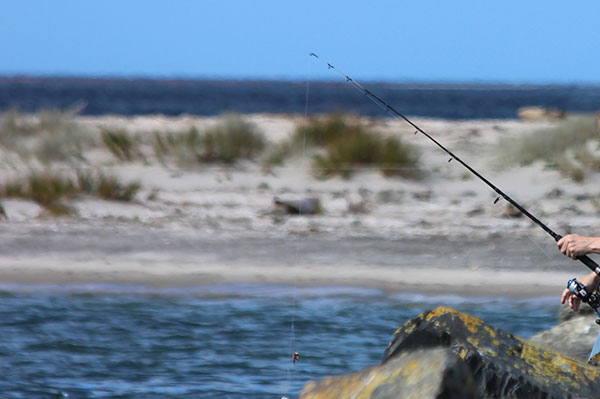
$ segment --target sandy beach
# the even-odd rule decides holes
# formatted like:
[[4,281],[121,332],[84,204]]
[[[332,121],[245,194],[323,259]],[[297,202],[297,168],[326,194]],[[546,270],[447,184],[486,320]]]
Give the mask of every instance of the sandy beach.
[[[378,170],[361,170],[349,179],[334,177],[322,181],[311,174],[309,153],[302,153],[267,171],[259,162],[244,161],[232,166],[205,164],[184,168],[151,160],[127,162],[114,159],[108,151],[99,147],[85,152],[85,165],[115,174],[125,181],[139,181],[142,186],[132,202],[116,202],[81,196],[70,203],[76,212],[64,217],[49,216],[37,202],[19,199],[1,199],[7,217],[0,231],[0,281],[6,284],[58,284],[99,283],[174,286],[251,283],[326,286],[335,285],[373,287],[392,292],[439,293],[484,296],[524,296],[559,295],[569,278],[585,275],[588,270],[558,253],[552,238],[528,220],[511,214],[504,200],[494,204],[495,194],[420,136],[416,136],[404,122],[370,118],[366,122],[388,135],[397,135],[419,148],[425,176],[421,181],[383,177]],[[537,163],[524,167],[502,167],[496,151],[499,140],[553,125],[552,121],[489,120],[457,121],[414,119],[418,124],[559,233],[597,234],[599,227],[598,210],[591,199],[597,194],[598,176],[593,175],[578,184]],[[122,129],[142,136],[157,131],[172,131],[213,126],[218,118],[145,116],[128,118],[119,116],[79,117],[74,120],[95,135],[103,128]],[[244,116],[262,132],[269,143],[283,142],[293,134],[302,116],[258,114]],[[274,198],[300,199],[318,198],[323,212],[316,215],[288,215],[275,209]],[[21,176],[28,166],[6,155],[0,169],[3,179]],[[70,165],[55,165],[51,168],[68,169]]]

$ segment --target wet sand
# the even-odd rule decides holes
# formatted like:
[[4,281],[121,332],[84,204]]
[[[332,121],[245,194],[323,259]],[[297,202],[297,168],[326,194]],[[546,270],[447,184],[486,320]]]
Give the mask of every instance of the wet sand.
[[101,283],[163,287],[178,287],[244,283],[259,284],[280,284],[304,286],[347,286],[376,288],[388,292],[439,294],[450,293],[465,296],[492,296],[531,297],[560,294],[568,279],[583,273],[583,268],[559,254],[551,242],[534,242],[527,238],[498,237],[490,239],[451,239],[444,237],[387,239],[379,237],[333,236],[321,233],[280,236],[271,234],[223,233],[206,234],[202,231],[157,229],[120,223],[63,223],[52,225],[19,226],[18,233],[5,230],[0,234],[0,280],[4,283],[35,284],[66,284]]

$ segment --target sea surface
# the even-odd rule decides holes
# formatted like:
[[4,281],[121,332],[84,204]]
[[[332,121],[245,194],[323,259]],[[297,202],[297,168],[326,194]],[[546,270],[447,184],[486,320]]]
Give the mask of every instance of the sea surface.
[[[320,81],[247,81],[147,79],[19,77],[0,77],[0,110],[17,109],[23,112],[33,112],[43,109],[75,109],[85,115],[103,115],[107,114],[136,115],[158,114],[171,115],[187,114],[209,116],[231,111],[242,113],[322,113],[342,111],[371,116],[384,116],[385,112],[366,99],[364,95],[342,80]],[[600,109],[600,85],[519,85],[497,84],[428,84],[371,82],[361,82],[370,90],[405,115],[414,116],[453,119],[499,119],[516,118],[518,109],[525,106],[540,106],[578,113],[593,112]]]
[[[375,289],[331,287],[310,288],[258,285],[224,285],[190,288],[156,288],[110,285],[34,286],[0,285],[0,398],[45,398],[262,398],[296,397],[306,381],[355,371],[380,362],[384,351],[396,328],[423,311],[445,304],[478,316],[495,326],[526,338],[556,323],[557,299],[464,298],[457,296],[390,295]],[[291,358],[294,352],[300,353],[300,360],[294,365]]]

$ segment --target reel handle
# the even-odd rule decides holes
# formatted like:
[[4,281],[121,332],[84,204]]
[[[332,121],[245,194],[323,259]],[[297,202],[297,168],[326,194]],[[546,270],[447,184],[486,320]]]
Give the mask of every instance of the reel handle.
[[596,320],[596,324],[600,325],[600,312],[598,308],[600,307],[600,295],[595,292],[588,292],[587,287],[580,282],[575,278],[572,279],[567,282],[567,288],[576,296],[593,308],[599,318]]

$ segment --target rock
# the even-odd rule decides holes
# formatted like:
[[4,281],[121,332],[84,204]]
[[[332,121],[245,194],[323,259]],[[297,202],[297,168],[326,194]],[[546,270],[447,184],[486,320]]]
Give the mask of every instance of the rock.
[[369,368],[357,373],[345,376],[328,378],[319,382],[310,382],[303,388],[300,399],[345,398],[364,398],[391,399],[400,398],[407,399],[460,398],[467,399],[479,397],[477,393],[471,373],[465,362],[448,349],[434,348],[404,352],[382,365]]
[[382,364],[351,375],[328,378],[322,381],[308,383],[300,396],[304,399],[329,398],[363,398],[367,399],[408,398],[596,398],[600,390],[600,369],[590,365],[574,360],[503,331],[489,326],[479,319],[446,307],[440,307],[432,311],[426,312],[409,321],[397,330],[392,341],[385,351]]
[[530,341],[543,347],[573,358],[586,363],[599,331],[600,327],[595,323],[596,316],[588,315],[569,319],[550,329],[539,333],[531,337]]
[[289,214],[298,215],[311,215],[319,213],[321,208],[319,199],[311,197],[307,198],[293,199],[281,199],[276,197],[274,200],[275,206],[279,209],[284,211]]
[[439,346],[448,348],[458,356],[463,359],[473,374],[476,385],[481,396],[499,398],[568,398],[577,397],[586,398],[597,397],[600,390],[600,369],[569,358],[490,326],[479,319],[446,307],[440,307],[433,311],[423,313],[400,328],[384,353],[384,364],[408,350]]
[[559,307],[558,314],[558,319],[559,323],[572,319],[584,316],[595,315],[594,309],[586,304],[581,304],[579,311],[575,312],[570,309],[566,304]]

